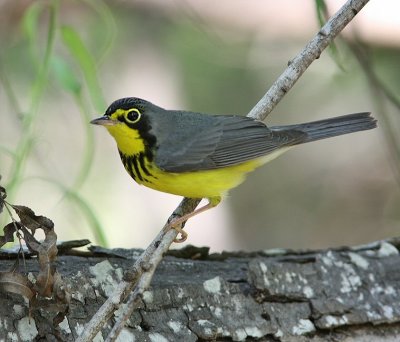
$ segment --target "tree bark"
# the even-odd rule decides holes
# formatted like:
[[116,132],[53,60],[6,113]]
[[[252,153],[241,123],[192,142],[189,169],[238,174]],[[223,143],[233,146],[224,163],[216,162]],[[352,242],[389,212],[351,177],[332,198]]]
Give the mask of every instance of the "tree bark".
[[[156,271],[151,288],[144,293],[139,309],[133,312],[118,341],[188,341],[221,340],[246,341],[254,340],[267,341],[394,341],[400,338],[400,293],[399,252],[400,240],[393,239],[360,247],[313,251],[269,250],[263,252],[208,254],[208,248],[187,247],[182,250],[175,250],[165,257]],[[89,320],[124,276],[124,272],[142,252],[141,250],[106,249],[95,247],[90,252],[73,255],[59,255],[56,267],[69,291],[71,298],[68,314],[60,324],[54,325],[55,311],[44,302],[29,315],[28,305],[22,296],[3,292],[0,301],[0,340],[5,341],[59,340],[64,341],[74,341]],[[38,267],[37,261],[33,258],[26,260],[26,270],[34,274]],[[9,270],[15,262],[9,255],[7,261],[3,256],[1,271]],[[109,323],[94,340],[102,341],[112,327]]]

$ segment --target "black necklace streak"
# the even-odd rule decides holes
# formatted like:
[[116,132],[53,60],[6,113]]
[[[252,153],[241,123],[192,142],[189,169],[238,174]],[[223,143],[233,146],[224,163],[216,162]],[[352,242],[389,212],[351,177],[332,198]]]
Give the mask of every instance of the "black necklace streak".
[[136,182],[143,182],[152,183],[148,177],[157,178],[151,174],[146,165],[145,158],[145,154],[142,152],[134,155],[128,156],[119,151],[122,163],[129,174]]
[[148,168],[151,164],[153,160],[153,150],[155,149],[157,142],[156,137],[151,132],[151,126],[149,118],[145,114],[148,109],[147,107],[149,104],[143,100],[132,98],[126,98],[115,101],[107,111],[110,115],[118,109],[128,110],[132,108],[139,110],[142,115],[138,122],[131,123],[127,121],[124,115],[122,115],[117,119],[124,123],[131,129],[138,133],[144,145],[144,150],[132,155],[127,155],[119,151],[122,163],[129,174],[136,182],[141,183],[145,182],[148,183],[153,183],[149,178],[156,179],[157,177],[152,174]]

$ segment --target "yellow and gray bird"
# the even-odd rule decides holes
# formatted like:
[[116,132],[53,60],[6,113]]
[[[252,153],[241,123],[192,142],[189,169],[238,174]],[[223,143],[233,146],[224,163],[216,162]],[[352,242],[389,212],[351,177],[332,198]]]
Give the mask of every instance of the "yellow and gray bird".
[[115,139],[122,162],[129,175],[138,183],[159,191],[191,198],[207,198],[210,203],[173,221],[168,225],[181,233],[181,239],[176,242],[184,241],[187,235],[181,228],[182,224],[191,217],[217,205],[228,191],[243,182],[247,173],[270,161],[296,145],[332,137],[375,128],[377,122],[368,112],[352,114],[301,124],[268,127],[262,122],[248,117],[235,115],[212,115],[187,111],[164,109],[140,98],[129,97],[117,100],[110,105],[103,116],[91,121],[92,124],[103,125]]

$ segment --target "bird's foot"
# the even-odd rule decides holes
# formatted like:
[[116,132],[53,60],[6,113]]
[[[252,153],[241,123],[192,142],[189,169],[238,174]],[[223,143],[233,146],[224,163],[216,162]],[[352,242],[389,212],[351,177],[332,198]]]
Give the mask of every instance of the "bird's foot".
[[173,219],[165,226],[164,231],[166,232],[171,229],[173,229],[177,231],[178,235],[174,240],[175,243],[181,243],[187,240],[188,235],[183,229],[184,224],[186,220],[185,216],[174,219]]
[[198,209],[197,209],[190,213],[184,215],[175,219],[172,219],[165,227],[165,232],[169,230],[170,229],[174,229],[178,232],[179,238],[175,238],[174,241],[176,243],[181,243],[187,240],[188,235],[183,229],[183,228],[185,224],[188,219],[194,216],[210,209],[216,206],[221,201],[221,197],[214,197],[209,199],[209,203]]

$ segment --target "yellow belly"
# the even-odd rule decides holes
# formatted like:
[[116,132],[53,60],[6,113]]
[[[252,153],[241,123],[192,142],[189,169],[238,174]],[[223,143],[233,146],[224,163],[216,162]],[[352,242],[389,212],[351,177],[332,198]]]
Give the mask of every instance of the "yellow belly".
[[204,198],[223,197],[230,189],[234,188],[244,181],[246,174],[275,158],[287,150],[289,148],[284,148],[267,156],[232,166],[218,169],[192,172],[174,173],[166,172],[159,169],[150,164],[147,164],[151,174],[151,176],[141,180],[136,179],[137,182],[155,190],[191,198]]
[[255,161],[251,161],[239,165],[221,169],[181,173],[169,173],[159,170],[155,170],[154,175],[157,179],[151,179],[151,183],[143,181],[142,184],[153,189],[160,191],[191,198],[209,198],[223,196],[229,190],[237,186],[244,181],[246,174],[260,165]]

